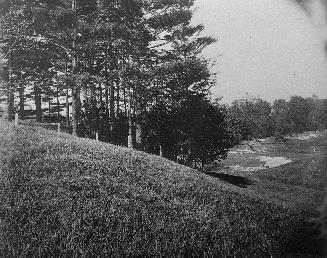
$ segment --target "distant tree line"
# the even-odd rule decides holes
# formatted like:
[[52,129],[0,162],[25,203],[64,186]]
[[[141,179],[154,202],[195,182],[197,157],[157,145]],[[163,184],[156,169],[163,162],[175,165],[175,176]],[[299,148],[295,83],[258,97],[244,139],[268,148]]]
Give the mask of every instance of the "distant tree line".
[[316,96],[305,98],[298,96],[292,96],[288,101],[284,99],[276,99],[273,104],[261,99],[243,99],[235,101],[232,104],[228,109],[229,124],[234,136],[234,140],[237,142],[241,140],[274,136],[283,136],[294,133],[301,133],[307,131],[323,130],[327,128],[327,99],[320,99]]
[[[1,61],[1,88],[6,106],[4,114],[9,120],[13,120],[14,114],[19,113],[20,120],[32,116],[39,122],[45,121],[60,122],[72,128],[72,133],[77,136],[93,138],[98,133],[100,140],[146,151],[174,159],[182,153],[190,159],[205,162],[226,157],[227,150],[232,144],[232,135],[228,126],[227,109],[218,103],[210,101],[209,90],[215,82],[215,75],[209,71],[209,61],[199,56],[203,48],[215,42],[214,38],[199,36],[204,26],[191,24],[193,0],[49,0],[3,0],[0,4],[0,45],[2,54]],[[32,111],[26,108],[32,101],[35,107]]]

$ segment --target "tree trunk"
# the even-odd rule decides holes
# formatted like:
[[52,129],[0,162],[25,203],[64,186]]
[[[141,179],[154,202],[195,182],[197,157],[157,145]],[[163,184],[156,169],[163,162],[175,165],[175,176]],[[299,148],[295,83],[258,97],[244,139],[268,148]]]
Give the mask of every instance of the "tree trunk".
[[135,135],[136,134],[135,138],[137,149],[142,150],[144,149],[143,138],[143,127],[141,122],[139,116],[136,116]]
[[40,87],[36,84],[35,83],[34,88],[35,101],[36,113],[36,121],[38,122],[42,122],[42,106],[41,91]]
[[25,103],[24,94],[24,90],[25,90],[23,86],[22,85],[19,89],[19,117],[20,119],[24,119],[24,109]]
[[142,102],[141,98],[138,93],[136,86],[133,88],[135,89],[136,107],[134,113],[135,111],[135,138],[136,148],[140,150],[143,150],[144,146],[143,141],[143,133],[142,114]]
[[49,97],[48,104],[48,110],[49,118],[50,120],[51,112],[51,100]]
[[78,87],[74,86],[74,88],[72,91],[72,119],[73,135],[78,137],[79,135],[80,137],[79,119],[80,121],[80,91]]
[[15,114],[14,113],[14,88],[12,76],[12,71],[11,62],[9,61],[8,73],[9,78],[8,93],[8,101],[7,118],[9,121],[13,121],[14,119]]
[[120,84],[122,81],[123,80],[119,79],[117,81],[117,86],[116,93],[117,91],[116,106],[116,112],[117,116],[119,115],[120,111]]
[[111,141],[114,142],[114,135],[113,135],[115,123],[115,106],[114,95],[115,91],[114,82],[115,81],[111,80],[110,89],[110,101],[109,105],[110,105],[109,109],[110,115],[110,131]]
[[129,104],[128,115],[128,148],[134,148],[133,131],[133,120],[132,103],[132,90],[130,85],[129,84],[128,94],[129,92],[128,99]]
[[[65,113],[66,126],[68,127],[70,126],[69,109],[69,84],[67,80],[66,79],[66,83],[65,100],[65,108],[66,113],[65,111],[66,115]],[[66,77],[68,76],[67,63],[66,61],[65,66],[65,73]]]
[[99,123],[100,119],[98,110],[97,105],[97,100],[96,87],[94,84],[90,90],[90,100],[92,112],[94,115],[94,119],[92,119],[91,126],[94,136],[99,130]]
[[57,95],[56,93],[57,103],[57,113],[58,123],[59,121],[60,113],[60,109],[59,94],[59,87],[57,87],[57,93],[56,91]]
[[76,0],[72,0],[72,10],[74,14],[74,22],[72,48],[72,73],[73,77],[72,94],[72,119],[73,135],[78,137],[80,133],[79,127],[80,107],[80,90],[78,85],[77,84],[75,76],[76,74],[77,61],[76,50],[77,28],[77,9]]
[[124,109],[124,113],[126,117],[127,115],[127,104],[126,91],[126,87],[123,87],[123,97]]
[[134,148],[133,133],[133,122],[132,115],[133,114],[129,113],[128,120],[128,128],[129,126],[128,135],[128,148]]
[[66,125],[68,128],[70,124],[69,111],[69,90],[68,85],[67,83],[66,90]]
[[108,81],[105,85],[105,106],[106,118],[110,117],[109,116],[109,92]]
[[102,85],[103,84],[99,83],[99,99],[100,105],[102,108],[103,98]]
[[14,119],[14,94],[12,89],[9,89],[8,92],[8,111],[7,109],[8,115],[7,113],[8,119],[9,121],[13,121]]

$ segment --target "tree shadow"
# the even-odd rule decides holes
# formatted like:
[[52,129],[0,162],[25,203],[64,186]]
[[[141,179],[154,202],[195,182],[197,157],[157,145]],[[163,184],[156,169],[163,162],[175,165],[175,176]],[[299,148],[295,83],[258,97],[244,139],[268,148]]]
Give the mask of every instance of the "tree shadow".
[[295,229],[291,236],[290,240],[286,244],[285,249],[287,257],[327,257],[326,254],[327,238],[319,238],[319,230],[310,223],[306,222],[301,222],[304,224],[294,225]]
[[243,188],[247,188],[248,185],[253,185],[252,181],[244,177],[221,173],[211,172],[206,172],[207,175],[218,178],[230,184]]

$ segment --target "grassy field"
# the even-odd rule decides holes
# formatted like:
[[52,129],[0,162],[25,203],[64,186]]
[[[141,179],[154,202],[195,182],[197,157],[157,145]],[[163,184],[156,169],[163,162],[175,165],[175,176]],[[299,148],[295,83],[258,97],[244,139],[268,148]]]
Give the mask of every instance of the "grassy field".
[[[293,206],[305,210],[314,216],[315,210],[322,202],[326,190],[327,182],[327,132],[321,132],[317,136],[303,140],[295,139],[290,139],[285,142],[276,142],[272,139],[266,139],[263,141],[255,143],[253,151],[250,151],[247,144],[240,145],[235,147],[227,159],[210,170],[210,174],[218,176],[224,174],[241,178],[244,181],[249,183],[246,186],[248,191],[263,195],[289,206]],[[264,163],[259,158],[261,157],[269,157],[273,159],[277,157],[291,161],[290,163],[279,166],[267,168]]]
[[[175,256],[255,257],[310,256],[323,257],[323,241],[315,238],[316,232],[312,231],[305,221],[314,214],[314,210],[322,200],[326,181],[326,136],[316,142],[320,147],[320,151],[313,154],[308,151],[314,143],[288,142],[288,152],[293,162],[282,167],[251,172],[236,171],[226,167],[241,161],[250,162],[244,155],[254,154],[231,155],[225,163],[204,174],[159,157],[108,144],[73,137],[67,134],[60,134],[37,127],[23,126],[16,127],[0,119],[0,257],[28,257],[33,256],[50,257]],[[268,151],[279,156],[285,146],[274,146]]]

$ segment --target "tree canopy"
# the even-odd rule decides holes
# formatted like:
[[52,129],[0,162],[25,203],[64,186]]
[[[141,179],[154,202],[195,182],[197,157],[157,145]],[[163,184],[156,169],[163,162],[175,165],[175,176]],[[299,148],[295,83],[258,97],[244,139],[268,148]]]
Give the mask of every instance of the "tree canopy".
[[[35,117],[37,121],[59,121],[72,128],[73,135],[94,138],[98,133],[100,140],[156,153],[175,159],[182,149],[192,150],[193,157],[205,162],[225,157],[230,144],[226,124],[226,110],[221,106],[210,101],[209,90],[215,83],[215,76],[209,69],[210,63],[199,54],[207,46],[215,42],[214,38],[201,35],[204,27],[200,25],[191,25],[193,0],[164,1],[160,0],[30,0],[5,0],[0,3],[1,16],[0,21],[1,48],[5,65],[2,76],[6,91],[7,116],[11,121],[15,112],[19,112],[21,119]],[[206,143],[200,148],[194,149],[192,145],[199,142]],[[34,102],[35,110],[26,109],[26,104]],[[187,146],[181,147],[181,142],[188,142]]]

